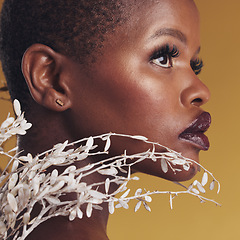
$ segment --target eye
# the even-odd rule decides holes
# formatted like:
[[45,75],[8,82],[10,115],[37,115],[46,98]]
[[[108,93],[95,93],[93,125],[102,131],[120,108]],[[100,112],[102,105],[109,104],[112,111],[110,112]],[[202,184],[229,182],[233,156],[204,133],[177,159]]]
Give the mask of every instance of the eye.
[[152,60],[152,64],[153,63],[160,66],[164,68],[168,68],[172,67],[172,58],[169,56],[165,54],[166,55],[163,55],[158,58]]
[[155,51],[150,59],[150,62],[158,66],[165,68],[169,68],[173,67],[173,63],[172,59],[179,56],[179,52],[177,48],[174,45],[171,50],[168,44],[162,47],[158,50]]
[[192,60],[190,63],[190,65],[192,69],[196,75],[200,74],[201,71],[203,67],[203,61],[200,59],[195,59],[197,60]]

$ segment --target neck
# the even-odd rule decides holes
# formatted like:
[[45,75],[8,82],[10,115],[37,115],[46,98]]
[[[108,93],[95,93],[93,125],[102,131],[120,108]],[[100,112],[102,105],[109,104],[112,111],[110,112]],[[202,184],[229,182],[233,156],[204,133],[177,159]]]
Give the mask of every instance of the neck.
[[[80,206],[85,216],[81,219],[76,219],[73,221],[69,221],[67,217],[54,217],[41,224],[31,233],[27,239],[43,239],[46,237],[53,240],[58,239],[58,240],[65,239],[75,239],[82,240],[92,239],[104,240],[108,239],[106,232],[106,228],[109,214],[107,204],[102,204],[103,210],[98,210],[94,209],[91,218],[86,217],[86,206]],[[30,113],[35,117],[27,116],[27,120],[33,123],[32,129],[28,130],[27,134],[18,138],[18,147],[20,155],[25,155],[30,152],[34,156],[37,154],[52,148],[55,144],[69,140],[69,142],[74,141],[67,128],[67,125],[63,118],[59,117],[58,113],[54,113],[46,111],[42,113],[46,115],[46,118],[41,116],[41,119],[47,119],[47,123],[42,121],[30,121],[36,119],[36,115],[32,112]],[[96,182],[105,182],[105,177],[96,173],[97,174],[92,174],[82,180],[88,184]],[[84,165],[92,162],[90,158],[84,160]],[[38,210],[34,210],[33,215],[37,214]],[[111,189],[113,192],[115,189]]]
[[[32,113],[26,113],[26,120],[34,125],[28,130],[26,135],[21,136],[19,135],[17,140],[18,150],[23,155],[25,155],[30,152],[33,156],[37,154],[45,151],[52,148],[55,144],[63,142],[66,140],[73,141],[72,137],[68,132],[67,126],[70,124],[65,122],[64,114],[56,113],[45,109],[41,109],[41,107],[39,107],[34,110],[29,111]],[[41,115],[42,116],[38,118],[39,115]],[[38,111],[42,113],[39,114]]]
[[76,219],[73,221],[69,221],[67,217],[58,217],[52,218],[38,226],[29,236],[27,239],[41,240],[45,238],[53,240],[77,239],[80,240],[108,240],[106,232],[106,228],[107,220],[108,216],[106,217],[103,211],[94,210],[92,216],[88,219],[86,216],[81,219]]

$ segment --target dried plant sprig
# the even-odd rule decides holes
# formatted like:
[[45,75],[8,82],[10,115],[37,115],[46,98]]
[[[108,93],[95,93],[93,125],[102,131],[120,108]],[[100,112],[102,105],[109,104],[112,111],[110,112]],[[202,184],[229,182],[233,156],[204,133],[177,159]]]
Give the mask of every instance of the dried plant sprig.
[[[85,213],[87,217],[91,217],[93,209],[102,210],[101,204],[107,201],[109,212],[112,214],[116,208],[122,207],[127,209],[129,200],[138,200],[134,210],[136,211],[143,205],[147,211],[151,211],[148,203],[152,201],[151,195],[156,194],[169,194],[171,209],[174,198],[181,194],[189,194],[199,198],[201,202],[210,201],[218,205],[218,203],[201,195],[206,192],[205,187],[211,177],[210,189],[214,189],[214,184],[218,183],[218,193],[220,189],[220,183],[214,178],[213,174],[199,164],[192,160],[184,157],[181,154],[174,151],[157,143],[151,142],[146,138],[141,136],[134,136],[122,134],[110,133],[83,139],[72,143],[65,142],[57,144],[51,149],[34,157],[30,154],[23,156],[11,156],[11,152],[4,152],[3,147],[0,151],[0,154],[8,156],[13,165],[10,173],[5,169],[0,176],[0,182],[2,186],[0,189],[0,238],[5,239],[12,237],[14,239],[23,240],[41,223],[55,216],[68,216],[70,221],[76,218],[82,218]],[[138,180],[138,177],[131,177],[131,169],[133,165],[145,160],[150,159],[155,162],[159,161],[163,172],[173,171],[176,174],[181,171],[188,171],[193,163],[201,167],[204,171],[201,183],[196,180],[187,187],[177,182],[185,190],[181,191],[149,191],[138,189],[133,196],[129,196],[130,190],[127,186],[128,182],[132,180]],[[85,160],[86,158],[98,155],[103,156],[107,155],[108,151],[111,146],[111,136],[129,138],[142,141],[149,145],[149,150],[141,153],[133,154],[128,155],[126,150],[121,156],[108,157],[100,161],[77,168],[74,163]],[[14,134],[25,134],[27,129],[32,125],[25,120],[18,101],[14,101],[14,108],[17,118],[15,119],[8,116],[1,126],[1,145]],[[104,176],[104,181],[91,184],[86,184],[82,179],[94,173],[98,173]],[[38,203],[42,206],[38,216],[32,218],[31,214],[34,206]],[[73,192],[77,195],[75,200],[60,200],[61,196]],[[105,144],[103,151],[95,151],[96,147],[95,143],[97,139],[103,141]],[[60,172],[56,169],[49,171],[51,166],[65,166],[64,172]],[[120,185],[115,192],[108,192],[112,184]],[[165,148],[165,152],[156,152],[157,147]],[[103,185],[106,192],[100,192],[99,187]],[[69,148],[77,144],[82,146],[75,148]],[[120,197],[115,196],[120,193]]]

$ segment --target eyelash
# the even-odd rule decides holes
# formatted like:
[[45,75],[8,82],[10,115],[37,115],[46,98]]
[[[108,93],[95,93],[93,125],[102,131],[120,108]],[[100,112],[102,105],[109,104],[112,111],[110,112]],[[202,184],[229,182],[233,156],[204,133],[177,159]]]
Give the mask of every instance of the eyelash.
[[203,67],[203,61],[200,59],[195,59],[197,60],[192,60],[190,63],[190,65],[192,69],[196,75],[200,74]]
[[[164,46],[163,46],[159,49],[154,52],[151,57],[150,60],[151,63],[155,64],[164,68],[170,68],[173,66],[172,59],[178,57],[179,55],[179,51],[176,46],[173,45],[172,49],[168,44]],[[160,63],[163,61],[164,61],[164,63]],[[165,66],[163,66],[167,64],[169,65]],[[158,60],[161,59],[161,61]]]
[[[152,55],[150,59],[150,62],[164,68],[169,68],[173,67],[173,64],[172,59],[177,57],[180,55],[179,51],[175,45],[174,44],[172,48],[170,48],[169,44],[166,44],[166,45],[155,51]],[[203,66],[203,62],[201,59],[197,59],[195,60],[191,60],[190,65],[192,69],[196,75],[200,74],[201,71]],[[163,60],[167,60],[167,62],[163,64],[159,61],[157,62],[158,58],[159,59],[162,58],[162,62]],[[166,64],[168,63],[170,65],[164,66],[162,65]]]

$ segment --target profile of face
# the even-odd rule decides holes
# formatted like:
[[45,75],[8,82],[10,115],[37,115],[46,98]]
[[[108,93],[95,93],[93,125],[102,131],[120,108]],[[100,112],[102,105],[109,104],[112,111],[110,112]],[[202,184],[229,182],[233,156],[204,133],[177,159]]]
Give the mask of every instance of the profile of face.
[[[73,80],[70,85],[72,94],[71,99],[72,105],[70,113],[73,130],[78,134],[87,136],[109,132],[143,135],[152,141],[158,142],[181,153],[185,156],[198,161],[199,151],[208,149],[208,141],[202,132],[190,138],[181,138],[180,134],[192,124],[203,112],[201,106],[207,102],[210,96],[209,90],[201,81],[198,76],[201,67],[199,63],[200,39],[199,14],[193,0],[163,0],[159,2],[140,4],[133,12],[130,19],[105,40],[101,56],[98,57],[96,62],[84,68],[77,64],[71,66]],[[173,180],[185,180],[190,178],[196,173],[197,169],[194,164],[189,172],[184,171],[176,175],[172,173],[163,174],[160,164],[147,160],[135,166],[135,170]],[[130,142],[126,146],[129,151],[140,151],[140,143]],[[200,125],[203,117],[203,124],[210,121],[208,114],[203,114],[198,121]],[[126,145],[119,140],[118,145]]]
[[[69,60],[69,87],[71,106],[67,114],[70,129],[78,140],[81,137],[112,132],[146,136],[149,140],[158,142],[181,153],[185,156],[198,161],[199,151],[208,149],[208,142],[206,137],[203,133],[207,128],[210,121],[210,116],[201,109],[202,105],[206,103],[210,96],[209,90],[201,81],[198,76],[201,66],[199,59],[200,40],[199,14],[193,0],[163,0],[159,1],[141,1],[134,7],[130,18],[123,24],[117,27],[114,33],[107,35],[100,55],[98,55],[95,62],[85,65]],[[134,166],[134,170],[172,180],[187,180],[195,175],[197,168],[194,163],[189,172],[183,171],[175,175],[173,172],[163,173],[159,162],[154,162],[150,160],[146,160]],[[112,151],[118,153],[120,148],[132,152],[143,151],[144,145],[137,141],[129,141],[118,139],[112,144]],[[189,134],[181,134],[194,122],[200,126],[193,126]],[[205,125],[204,129],[199,125]],[[195,128],[199,128],[197,134]]]

